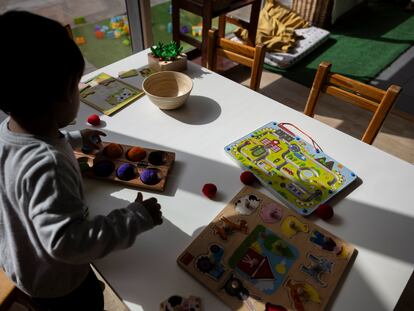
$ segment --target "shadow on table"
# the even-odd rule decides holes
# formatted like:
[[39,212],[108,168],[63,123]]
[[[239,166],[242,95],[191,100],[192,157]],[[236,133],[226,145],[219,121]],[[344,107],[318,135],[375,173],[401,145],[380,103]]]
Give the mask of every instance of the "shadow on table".
[[184,123],[194,125],[201,125],[211,123],[219,117],[221,113],[221,108],[219,104],[215,101],[210,98],[203,96],[194,95],[190,95],[186,103],[181,108],[173,110],[160,110],[163,112],[173,118]]
[[[188,274],[178,267],[176,260],[181,253],[190,243],[192,238],[165,218],[162,225],[138,236],[136,241],[130,249],[114,253],[100,260],[96,264],[101,271],[125,302],[129,302],[140,306],[145,310],[159,310],[159,304],[164,300],[173,295],[178,295],[186,297],[192,295],[201,297],[204,310],[226,310],[225,305]],[[157,268],[152,270],[148,270],[149,266]],[[205,304],[208,299],[209,303]]]
[[[179,295],[187,297],[193,295],[200,297],[206,310],[231,310],[202,285],[178,266],[176,260],[204,228],[198,228],[191,237],[181,230],[166,218],[163,224],[137,237],[136,242],[130,249],[114,253],[100,260],[96,264],[100,270],[105,276],[109,276],[108,280],[124,301],[140,306],[144,310],[158,310],[159,303],[172,295]],[[366,279],[364,271],[360,271],[361,268],[352,263],[337,287],[329,304],[334,310],[339,304],[348,308],[353,307],[357,310],[386,310],[390,309],[383,302],[370,281]],[[242,306],[243,302],[234,297],[229,297],[234,304],[233,310]],[[217,282],[217,288],[221,288],[228,278],[227,274]],[[203,250],[194,256],[203,255],[207,251]],[[156,269],[148,270],[148,266],[156,265]],[[194,266],[194,258],[190,265]],[[347,282],[348,286],[342,286]]]
[[[140,305],[146,310],[154,310],[158,308],[158,303],[174,294],[186,296],[192,294],[205,299],[210,293],[177,266],[176,259],[181,253],[204,228],[195,229],[190,235],[184,232],[166,218],[163,225],[139,236],[131,249],[115,253],[97,262],[97,265],[105,275],[110,275],[109,280],[125,301]],[[408,215],[383,209],[379,206],[374,206],[347,198],[345,198],[334,207],[335,215],[330,221],[324,222],[317,219],[317,223],[340,238],[354,245],[356,249],[360,247],[410,264],[414,264],[414,250],[411,246],[414,233],[414,219]],[[238,181],[240,171],[238,167],[178,150],[175,150],[177,162],[168,181],[165,194],[174,196],[177,189],[202,196],[200,189],[208,181],[216,181],[220,194],[217,201],[222,202],[224,207],[242,186]],[[389,309],[370,282],[364,276],[366,271],[359,271],[364,265],[358,265],[358,255],[356,261],[344,283],[352,281],[352,286],[340,286],[333,305],[340,299],[340,305],[354,304],[355,309],[367,309],[384,310]],[[101,182],[87,182],[85,189],[88,196],[100,197],[92,203],[101,205],[110,210],[124,206],[129,203],[113,196],[115,191],[122,191],[123,187]],[[155,149],[168,150],[166,147],[150,142],[107,131],[109,140],[135,145],[140,145]],[[218,299],[210,297],[209,302],[213,305],[210,310],[224,310],[228,309]],[[156,271],[147,271],[149,262],[154,263],[158,264]],[[226,192],[220,190],[220,185],[227,184]],[[189,212],[195,209],[188,205]],[[170,208],[174,208],[172,199]],[[309,221],[316,220],[312,216]],[[179,286],[175,283],[179,280]]]
[[[414,233],[414,219],[410,216],[368,205],[362,202],[357,202],[342,196],[342,200],[333,206],[336,215],[326,223],[332,232],[349,242],[404,261],[414,263],[414,249],[407,247],[401,247],[401,245],[410,245],[410,240]],[[239,182],[240,168],[229,164],[198,156],[178,150],[173,150],[154,143],[107,131],[108,140],[134,145],[140,145],[155,149],[172,151],[176,152],[177,165],[173,166],[170,178],[167,181],[166,191],[158,194],[174,196],[178,188],[185,191],[202,196],[201,189],[206,182],[215,182],[219,192],[216,202],[222,202],[224,207],[240,189],[243,185]],[[361,184],[362,180],[357,180],[349,189],[345,189],[344,194],[348,194]],[[219,190],[226,184],[226,192]],[[349,230],[351,223],[355,230]],[[317,218],[312,216],[310,220],[314,220]],[[348,229],[342,233],[343,228]]]

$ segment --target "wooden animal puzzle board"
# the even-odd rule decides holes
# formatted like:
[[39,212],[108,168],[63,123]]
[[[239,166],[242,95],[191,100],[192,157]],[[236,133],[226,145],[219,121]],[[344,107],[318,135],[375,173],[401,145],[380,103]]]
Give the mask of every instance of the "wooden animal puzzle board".
[[[147,148],[139,147],[144,150],[145,156],[139,161],[131,161],[126,157],[127,151],[136,146],[122,144],[118,144],[122,149],[122,155],[117,158],[110,158],[105,155],[105,148],[110,144],[115,144],[110,142],[102,142],[103,147],[102,150],[92,150],[87,153],[78,149],[74,151],[76,159],[80,165],[83,176],[96,179],[109,181],[137,188],[143,188],[158,191],[164,191],[167,179],[175,159],[175,153]],[[118,177],[116,172],[121,165],[127,163],[132,164],[134,167],[135,176],[129,180],[123,180]],[[109,161],[113,163],[113,168],[108,177],[97,176],[94,172],[94,166],[100,162],[107,162]],[[141,174],[148,168],[157,172],[157,179],[155,183],[149,184],[144,183],[140,178]],[[152,161],[152,154],[157,157],[153,157],[156,161]]]
[[244,187],[177,259],[178,264],[217,296],[233,310],[272,310],[272,306],[284,307],[279,310],[325,310],[337,285],[345,273],[347,267],[356,251],[351,245],[278,203],[251,187]]
[[245,169],[250,171],[279,199],[302,215],[309,215],[321,204],[327,201],[350,184],[357,178],[355,174],[338,162],[285,128],[281,123],[271,122],[225,147],[225,151]]

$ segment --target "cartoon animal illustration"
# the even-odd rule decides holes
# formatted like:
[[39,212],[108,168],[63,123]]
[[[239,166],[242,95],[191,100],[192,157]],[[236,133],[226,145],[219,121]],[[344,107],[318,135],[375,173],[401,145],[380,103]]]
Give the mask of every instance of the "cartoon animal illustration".
[[347,257],[347,252],[343,246],[342,245],[338,245],[333,239],[316,230],[314,230],[311,235],[310,240],[312,242],[319,246],[324,250],[331,252],[332,252],[338,256],[338,257],[345,258]]
[[222,226],[214,225],[213,226],[214,233],[219,235],[222,240],[227,240],[228,236],[237,231],[247,234],[248,232],[247,222],[244,220],[240,220],[238,224],[234,222],[223,216],[220,219],[223,225]]
[[112,105],[116,105],[124,101],[129,98],[133,95],[133,92],[126,88],[123,88],[118,92],[107,97],[106,101],[110,104]]
[[193,296],[189,296],[188,298],[185,298],[181,296],[175,295],[173,295],[166,300],[162,302],[160,307],[161,311],[201,311],[201,299],[197,297]]
[[250,215],[259,207],[261,200],[256,196],[252,194],[248,195],[246,195],[241,197],[237,200],[235,204],[235,208],[238,213],[242,215]]
[[322,275],[325,273],[329,273],[332,271],[333,263],[325,258],[315,256],[311,254],[308,254],[308,257],[311,261],[310,265],[308,266],[301,265],[300,270],[309,276],[319,285],[323,287],[327,286],[326,282],[322,281]]

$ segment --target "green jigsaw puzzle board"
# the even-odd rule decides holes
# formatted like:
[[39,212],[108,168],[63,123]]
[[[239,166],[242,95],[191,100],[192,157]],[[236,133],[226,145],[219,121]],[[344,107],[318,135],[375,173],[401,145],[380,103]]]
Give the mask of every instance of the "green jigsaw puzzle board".
[[334,292],[340,281],[346,274],[347,268],[357,252],[353,246],[329,232],[253,188],[245,186],[205,228],[180,255],[177,260],[179,266],[207,288],[233,310],[251,311],[292,310],[309,311],[326,310]]
[[80,91],[80,97],[83,102],[91,106],[106,115],[111,115],[137,99],[145,93],[143,91],[109,75],[105,73],[102,73],[85,83],[85,86]]
[[326,202],[350,184],[357,178],[356,174],[318,149],[276,122],[271,122],[267,124],[225,147],[225,151],[245,169],[250,171],[278,198],[284,203],[302,215],[309,215],[321,204]]

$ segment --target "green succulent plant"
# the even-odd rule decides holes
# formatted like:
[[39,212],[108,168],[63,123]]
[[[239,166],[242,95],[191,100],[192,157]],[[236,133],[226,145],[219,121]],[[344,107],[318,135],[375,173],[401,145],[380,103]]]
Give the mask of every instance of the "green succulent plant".
[[175,59],[180,54],[183,49],[183,47],[179,47],[176,42],[173,41],[164,45],[161,41],[156,45],[155,45],[150,48],[153,55],[153,56],[162,60],[170,61]]

